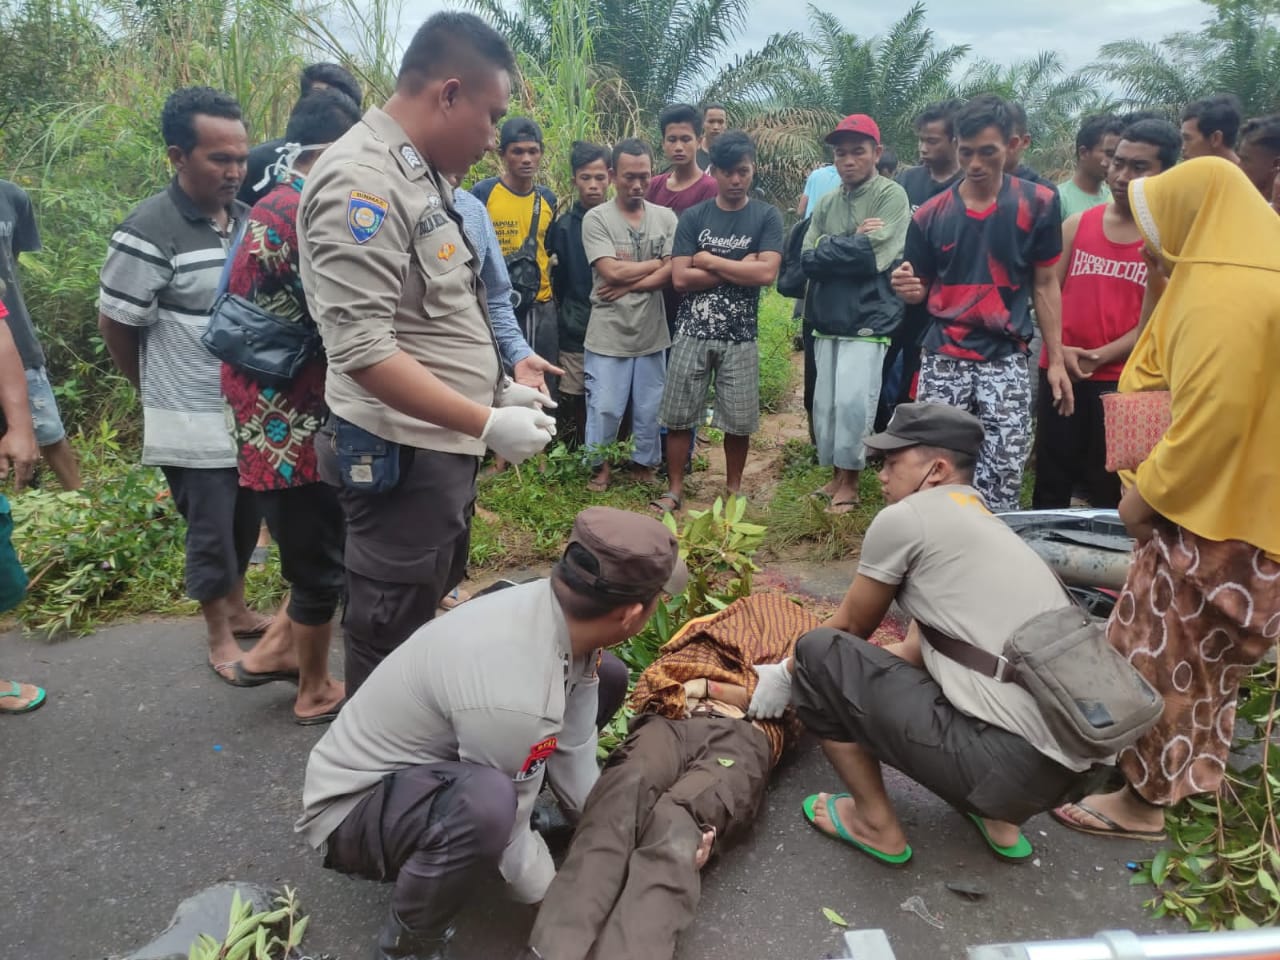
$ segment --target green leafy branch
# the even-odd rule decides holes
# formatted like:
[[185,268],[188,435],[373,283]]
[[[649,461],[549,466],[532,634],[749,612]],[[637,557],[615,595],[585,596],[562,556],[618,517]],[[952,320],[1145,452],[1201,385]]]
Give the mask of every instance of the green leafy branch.
[[682,595],[661,601],[645,630],[619,648],[618,654],[636,674],[655,660],[660,649],[689,620],[721,610],[734,601],[751,594],[753,575],[760,569],[752,559],[764,541],[765,526],[744,521],[748,500],[732,495],[727,501],[718,497],[709,510],[689,511],[682,529],[669,513],[662,520],[679,541],[681,555],[689,569],[689,580]]
[[252,901],[242,899],[238,891],[233,894],[226,937],[221,942],[208,935],[202,935],[189,951],[188,960],[293,960],[296,956],[295,950],[301,943],[309,922],[309,917],[300,916],[301,908],[296,891],[286,887],[271,910],[254,913]]

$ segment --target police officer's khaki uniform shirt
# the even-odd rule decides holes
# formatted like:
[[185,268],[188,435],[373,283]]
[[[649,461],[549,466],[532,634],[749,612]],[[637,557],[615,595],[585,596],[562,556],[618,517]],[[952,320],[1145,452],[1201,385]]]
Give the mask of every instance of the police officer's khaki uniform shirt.
[[548,580],[539,580],[471,601],[424,625],[381,663],[347,704],[309,756],[304,789],[304,811],[294,828],[319,848],[368,791],[389,772],[439,761],[463,761],[491,766],[513,777],[518,802],[515,827],[500,864],[515,899],[532,903],[541,899],[555,870],[542,836],[530,830],[530,815],[545,772],[566,813],[575,820],[596,780],[597,654],[576,658],[572,656],[566,622]]
[[400,126],[379,108],[371,108],[362,120],[320,156],[307,178],[299,211],[300,268],[310,308],[317,322],[328,357],[326,400],[333,413],[383,438],[419,448],[480,456],[486,446],[478,440],[390,409],[358,386],[348,373],[385,361],[401,348],[460,394],[487,407],[493,404],[500,368],[496,345],[488,323],[476,259],[452,205],[452,190],[413,146]]

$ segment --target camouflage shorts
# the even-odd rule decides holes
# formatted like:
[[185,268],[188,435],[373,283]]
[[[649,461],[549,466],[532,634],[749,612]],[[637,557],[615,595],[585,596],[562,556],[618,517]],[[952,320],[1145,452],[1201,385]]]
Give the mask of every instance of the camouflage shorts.
[[992,511],[1018,510],[1023,471],[1031,445],[1031,388],[1026,356],[1019,352],[999,360],[982,362],[962,360],[926,352],[923,356],[918,389],[918,401],[949,404],[972,413],[981,421],[985,435],[975,473],[974,486],[985,498]]

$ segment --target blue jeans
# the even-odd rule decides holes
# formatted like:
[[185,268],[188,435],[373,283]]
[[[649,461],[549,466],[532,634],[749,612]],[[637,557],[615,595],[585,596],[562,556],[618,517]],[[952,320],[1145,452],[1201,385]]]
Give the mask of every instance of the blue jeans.
[[[632,415],[632,433],[635,446],[632,459],[642,467],[656,467],[661,459],[658,416],[665,386],[666,372],[665,350],[639,357],[609,357],[585,350],[584,375],[587,404],[586,442],[589,449],[610,444],[616,441],[620,424],[630,400]],[[594,464],[602,459],[593,451],[591,455]]]
[[37,445],[41,447],[51,446],[65,439],[66,434],[53,391],[45,368],[25,370],[29,399]]

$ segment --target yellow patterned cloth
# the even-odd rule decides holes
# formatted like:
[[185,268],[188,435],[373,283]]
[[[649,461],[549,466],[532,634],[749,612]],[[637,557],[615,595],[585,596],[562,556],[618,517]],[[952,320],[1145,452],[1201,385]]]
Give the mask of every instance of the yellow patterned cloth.
[[[778,662],[791,655],[796,639],[822,623],[785,595],[761,594],[739,600],[715,614],[691,620],[663,647],[657,659],[641,674],[630,704],[637,713],[653,712],[669,718],[687,717],[685,681],[702,679],[744,687],[750,695],[758,681],[752,665]],[[799,736],[802,728],[790,709],[782,720],[756,722],[770,740],[771,762],[777,764],[785,746]]]

